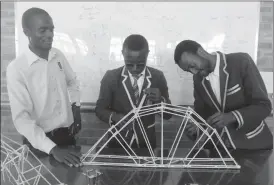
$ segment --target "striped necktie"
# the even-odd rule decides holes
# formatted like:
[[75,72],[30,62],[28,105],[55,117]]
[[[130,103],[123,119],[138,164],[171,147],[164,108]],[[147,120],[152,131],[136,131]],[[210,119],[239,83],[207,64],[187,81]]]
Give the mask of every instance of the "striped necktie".
[[[135,103],[136,107],[138,105],[140,96],[139,94],[138,79],[143,75],[141,74],[137,75],[132,75],[134,80],[133,85],[132,85],[134,93],[135,99],[136,100]],[[132,145],[134,141],[136,142],[138,147],[139,147],[138,142],[136,140],[136,134],[135,136],[134,131],[132,127],[129,132],[129,134],[126,134],[126,137],[131,138],[131,140],[129,144],[130,144],[130,146]],[[137,120],[133,120],[132,124],[135,125],[136,121]]]
[[133,87],[135,99],[136,100],[135,104],[138,105],[140,96],[139,91],[138,83],[138,79],[143,75],[141,74],[137,75],[133,75],[134,83],[133,82]]

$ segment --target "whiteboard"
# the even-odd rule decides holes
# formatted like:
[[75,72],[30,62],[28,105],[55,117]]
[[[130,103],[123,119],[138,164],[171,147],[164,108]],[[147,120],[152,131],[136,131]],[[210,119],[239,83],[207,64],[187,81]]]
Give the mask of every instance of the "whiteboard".
[[185,39],[192,39],[198,41],[210,52],[218,50],[226,53],[235,52],[246,52],[256,59],[256,53],[259,18],[259,2],[142,2],[28,2],[16,2],[16,42],[17,54],[24,52],[28,43],[27,39],[23,33],[21,23],[21,18],[24,11],[31,7],[39,7],[46,10],[52,16],[55,26],[55,31],[54,46],[62,50],[68,59],[72,67],[77,74],[81,82],[81,102],[96,102],[99,94],[100,85],[100,81],[107,70],[119,67],[124,64],[121,52],[123,40],[130,34],[136,33],[144,35],[148,39],[150,48],[150,52],[148,60],[148,65],[163,71],[167,80],[168,84],[171,101],[175,104],[193,104],[193,88],[192,75],[184,72],[175,65],[173,58],[174,49],[177,43]]

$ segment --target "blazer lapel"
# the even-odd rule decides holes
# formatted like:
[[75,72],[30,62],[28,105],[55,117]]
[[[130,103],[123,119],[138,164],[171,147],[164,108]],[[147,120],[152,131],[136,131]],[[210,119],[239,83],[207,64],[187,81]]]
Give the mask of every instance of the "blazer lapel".
[[223,53],[219,52],[218,53],[220,56],[220,86],[221,103],[221,109],[223,113],[225,110],[226,99],[227,89],[228,84],[229,74],[226,69],[227,68],[227,64],[225,55]]
[[221,111],[220,106],[214,93],[211,86],[209,81],[204,78],[203,77],[202,84],[205,90],[211,101],[215,107],[220,113]]
[[123,78],[122,83],[128,97],[128,99],[133,109],[134,108],[136,107],[134,102],[136,101],[135,98],[132,85],[131,84],[130,77],[129,79],[128,70],[127,72],[126,67],[124,67],[122,73],[123,74],[121,74],[124,79]]
[[147,67],[146,68],[145,77],[141,92],[139,100],[139,104],[144,94],[143,90],[151,87],[151,80],[152,76],[151,73]]

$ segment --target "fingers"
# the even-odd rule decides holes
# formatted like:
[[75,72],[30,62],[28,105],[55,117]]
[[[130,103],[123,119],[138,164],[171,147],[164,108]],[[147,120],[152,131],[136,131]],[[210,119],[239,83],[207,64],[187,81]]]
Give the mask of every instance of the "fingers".
[[72,163],[67,160],[65,158],[63,162],[68,166],[72,167],[74,165],[70,164]]
[[151,92],[151,88],[146,88],[148,89],[144,89],[144,93],[146,94],[150,94]]
[[80,162],[78,162],[75,158],[70,155],[68,155],[64,157],[64,163],[71,167],[75,166],[73,167],[79,167],[80,166]]
[[211,124],[213,119],[221,114],[222,113],[218,112],[214,114],[207,119],[207,123],[210,124]]
[[78,167],[82,165],[81,162],[80,157],[81,159],[81,154],[79,153],[73,152],[75,151],[72,151],[68,153],[64,158],[64,162],[71,167],[73,166]]
[[70,151],[69,154],[75,156],[75,157],[80,159],[82,154],[81,153],[80,151],[76,152],[77,151]]
[[211,120],[210,125],[212,125],[212,126],[219,122],[221,120],[221,116],[219,115],[215,117]]
[[159,94],[159,92],[160,92],[158,88],[146,88],[148,89],[144,89],[144,93],[148,95],[154,95],[154,96]]
[[154,95],[150,94],[147,96],[147,100],[148,99],[152,101],[155,101],[159,99],[160,98],[158,98]]
[[196,133],[197,129],[196,125],[195,125],[191,123],[190,123],[186,125],[186,129],[189,134],[192,134]]

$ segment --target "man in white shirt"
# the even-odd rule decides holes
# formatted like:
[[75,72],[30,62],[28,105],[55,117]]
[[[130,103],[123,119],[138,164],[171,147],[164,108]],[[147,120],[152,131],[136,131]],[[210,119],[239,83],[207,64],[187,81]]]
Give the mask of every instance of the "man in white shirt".
[[[63,147],[76,144],[74,136],[81,128],[80,105],[80,98],[79,83],[76,76],[62,52],[57,49],[52,47],[54,32],[54,27],[52,19],[47,12],[39,8],[30,8],[22,15],[22,22],[23,30],[29,41],[29,45],[28,49],[9,64],[7,68],[7,85],[13,121],[18,132],[25,137],[24,143],[30,145],[30,147],[51,155],[60,162],[63,162],[70,166],[74,166],[78,167],[80,164],[80,153],[71,148]],[[70,101],[68,95],[68,91],[70,96]]]

